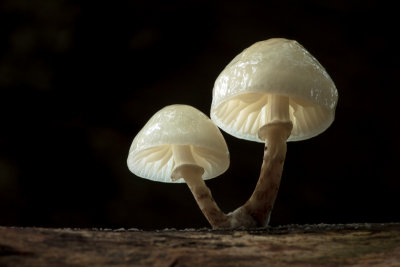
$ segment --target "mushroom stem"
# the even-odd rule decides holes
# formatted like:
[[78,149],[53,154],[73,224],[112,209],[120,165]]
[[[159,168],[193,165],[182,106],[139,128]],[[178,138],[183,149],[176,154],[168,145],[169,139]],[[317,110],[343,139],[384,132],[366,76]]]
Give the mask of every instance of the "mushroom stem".
[[241,227],[265,227],[269,223],[269,219],[279,188],[287,148],[286,143],[287,139],[290,135],[293,126],[291,122],[277,122],[268,124],[262,127],[259,132],[259,136],[265,140],[266,145],[265,145],[263,161],[258,182],[253,193],[247,202],[242,206],[228,215],[230,218],[232,228]]
[[185,181],[192,193],[198,205],[208,221],[214,229],[217,228],[225,228],[224,225],[226,225],[228,219],[227,215],[222,212],[214,200],[211,193],[210,189],[206,185],[202,178],[202,174],[204,173],[204,169],[200,166],[185,164],[187,165],[182,165],[174,170],[175,177],[182,177]]
[[279,121],[282,122],[290,122],[289,107],[289,97],[275,94],[271,94],[269,95],[268,96],[268,102],[264,109],[265,121],[265,125],[275,122]]
[[175,168],[185,164],[190,164],[197,165],[193,157],[191,147],[190,145],[173,145],[172,148],[173,157],[175,166]]

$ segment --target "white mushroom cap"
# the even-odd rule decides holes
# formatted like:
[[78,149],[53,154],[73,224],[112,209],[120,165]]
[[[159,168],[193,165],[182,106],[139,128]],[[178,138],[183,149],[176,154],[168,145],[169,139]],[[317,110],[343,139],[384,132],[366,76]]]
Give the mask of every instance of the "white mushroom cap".
[[[135,137],[130,148],[127,164],[131,172],[140,177],[162,182],[184,182],[183,178],[175,181],[171,180],[171,174],[177,166],[187,163],[199,166],[204,169],[203,180],[211,179],[225,172],[229,166],[229,152],[225,141],[218,127],[202,112],[188,105],[171,105],[162,109],[155,114],[153,116]],[[177,157],[173,155],[174,151],[182,147],[186,148],[183,154],[187,153],[191,154],[191,162],[184,162],[176,163]]]
[[258,130],[266,124],[265,111],[272,94],[289,97],[289,111],[290,119],[293,124],[293,129],[288,141],[295,141],[307,139],[316,136],[328,128],[333,121],[338,97],[337,89],[327,72],[315,58],[296,41],[279,38],[275,38],[256,43],[243,51],[230,62],[218,77],[214,85],[211,112],[211,119],[223,130],[236,137],[253,141],[264,142],[257,137]]

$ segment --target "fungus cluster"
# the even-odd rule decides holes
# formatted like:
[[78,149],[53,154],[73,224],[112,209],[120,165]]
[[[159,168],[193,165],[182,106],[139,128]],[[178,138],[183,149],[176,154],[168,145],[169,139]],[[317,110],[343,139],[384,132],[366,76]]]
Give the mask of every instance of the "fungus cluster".
[[[315,136],[323,132],[332,124],[338,97],[337,90],[331,78],[321,64],[305,49],[296,41],[279,38],[275,38],[255,43],[234,58],[225,68],[215,82],[211,107],[211,120],[199,110],[187,105],[173,105],[163,108],[153,116],[133,140],[127,161],[129,169],[138,176],[156,181],[177,183],[185,182],[193,194],[201,210],[213,228],[263,227],[268,225],[269,219],[279,188],[286,152],[286,142],[304,140]],[[264,143],[265,147],[259,180],[249,200],[233,212],[226,214],[220,210],[204,180],[219,176],[229,168],[229,152],[225,141],[218,127],[237,138]]]

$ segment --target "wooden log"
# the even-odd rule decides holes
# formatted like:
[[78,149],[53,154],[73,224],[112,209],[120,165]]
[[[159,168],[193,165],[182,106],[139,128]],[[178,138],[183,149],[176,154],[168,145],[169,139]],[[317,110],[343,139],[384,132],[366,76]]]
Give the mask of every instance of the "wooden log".
[[357,224],[335,225],[324,224],[314,225],[292,225],[259,229],[227,231],[219,231],[207,229],[192,229],[180,230],[170,229],[155,231],[143,231],[136,229],[120,230],[94,229],[63,229],[0,227],[0,266],[147,266],[344,266],[400,266],[400,223],[390,223],[388,224]]

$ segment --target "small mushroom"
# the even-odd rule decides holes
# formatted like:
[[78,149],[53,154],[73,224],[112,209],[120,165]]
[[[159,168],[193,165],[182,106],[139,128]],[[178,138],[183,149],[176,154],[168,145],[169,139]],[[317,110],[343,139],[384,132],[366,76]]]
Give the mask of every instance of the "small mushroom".
[[135,175],[155,181],[177,183],[186,182],[194,196],[201,210],[211,225],[216,228],[226,222],[227,216],[220,210],[203,180],[214,178],[225,172],[229,166],[229,152],[225,141],[217,126],[204,114],[198,110],[188,105],[171,105],[160,110],[152,117],[134,139],[130,149],[127,161],[128,167]]
[[244,205],[230,214],[232,227],[241,226],[249,227],[267,225],[279,187],[286,153],[286,141],[297,141],[306,139],[316,136],[328,128],[333,121],[338,97],[337,89],[327,72],[315,58],[296,41],[279,38],[275,38],[264,41],[258,42],[246,49],[232,60],[218,77],[214,85],[211,112],[211,118],[221,129],[238,138],[265,143],[265,148],[263,162],[259,179],[253,194]]

